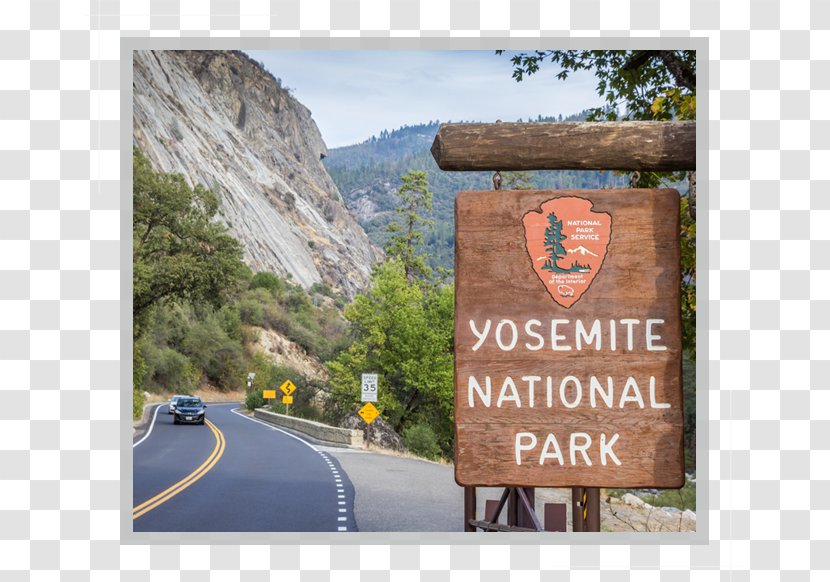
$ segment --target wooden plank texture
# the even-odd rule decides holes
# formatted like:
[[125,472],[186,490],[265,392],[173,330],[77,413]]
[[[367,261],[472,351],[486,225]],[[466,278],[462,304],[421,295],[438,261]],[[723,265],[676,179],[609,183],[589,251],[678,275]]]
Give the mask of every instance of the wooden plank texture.
[[568,169],[648,171],[671,171],[694,170],[696,165],[695,144],[696,129],[693,121],[671,122],[629,122],[492,123],[461,123],[441,125],[431,148],[434,159],[442,170],[462,171],[499,170],[545,170]]
[[456,480],[460,485],[562,487],[680,487],[684,483],[680,307],[679,195],[674,189],[579,191],[495,191],[461,192],[456,199],[456,277],[455,370]]

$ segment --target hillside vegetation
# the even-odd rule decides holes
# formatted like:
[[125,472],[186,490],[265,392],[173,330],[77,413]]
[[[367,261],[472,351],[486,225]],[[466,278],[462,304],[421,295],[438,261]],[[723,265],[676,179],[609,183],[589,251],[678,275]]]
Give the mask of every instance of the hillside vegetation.
[[226,391],[244,390],[248,371],[256,373],[255,387],[260,390],[290,377],[300,385],[312,387],[299,397],[308,399],[321,388],[319,381],[303,377],[294,370],[283,368],[254,347],[261,329],[271,330],[290,341],[310,357],[322,361],[334,358],[347,343],[347,323],[341,314],[346,299],[326,285],[317,283],[306,290],[289,278],[266,272],[253,273],[243,262],[241,246],[220,223],[212,221],[217,209],[216,195],[199,187],[191,190],[181,176],[155,172],[137,149],[134,153],[134,414],[141,414],[144,391],[163,394],[188,393],[205,384]]
[[[454,199],[457,192],[464,190],[488,190],[493,188],[491,172],[445,172],[438,168],[429,151],[440,124],[437,120],[422,124],[402,127],[392,131],[385,131],[359,144],[332,149],[324,163],[347,204],[374,243],[384,248],[389,240],[388,226],[395,218],[395,210],[398,204],[396,192],[400,184],[400,177],[409,170],[424,171],[433,194],[433,208],[424,215],[435,223],[432,228],[424,232],[424,254],[430,267],[452,269],[454,258]],[[504,172],[504,189],[538,188],[543,189],[564,189],[626,187],[627,179],[612,172],[572,171],[542,171],[536,172]],[[529,121],[553,122],[583,120],[587,112],[565,117],[538,117]]]

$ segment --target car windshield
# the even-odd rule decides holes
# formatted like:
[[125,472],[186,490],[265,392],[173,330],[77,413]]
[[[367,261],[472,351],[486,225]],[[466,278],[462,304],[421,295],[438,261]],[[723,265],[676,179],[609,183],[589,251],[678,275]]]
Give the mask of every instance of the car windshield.
[[177,406],[182,408],[191,407],[201,407],[201,402],[196,399],[178,399]]

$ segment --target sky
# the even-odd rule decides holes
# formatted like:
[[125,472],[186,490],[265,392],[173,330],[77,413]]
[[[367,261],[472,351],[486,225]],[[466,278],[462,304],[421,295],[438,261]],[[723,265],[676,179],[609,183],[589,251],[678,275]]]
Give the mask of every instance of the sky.
[[247,51],[251,57],[263,63],[269,71],[291,89],[298,100],[310,109],[328,147],[332,148],[361,142],[385,129],[389,130],[430,121],[509,121],[561,114],[566,116],[603,103],[596,93],[596,80],[591,72],[581,71],[560,82],[555,76],[559,69],[549,62],[536,73],[518,84],[512,77],[512,66],[507,52],[498,56],[489,51]]

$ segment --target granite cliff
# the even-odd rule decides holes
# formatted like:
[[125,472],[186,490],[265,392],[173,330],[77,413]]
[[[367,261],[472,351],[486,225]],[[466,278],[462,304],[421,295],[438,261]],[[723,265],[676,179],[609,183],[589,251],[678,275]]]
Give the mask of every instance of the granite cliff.
[[321,162],[328,151],[309,110],[254,60],[239,51],[135,51],[133,62],[133,141],[158,170],[183,174],[191,185],[201,184],[220,195],[220,219],[245,246],[246,261],[254,271],[265,270],[288,276],[306,288],[315,283],[327,283],[350,297],[367,285],[372,267],[381,255],[348,211],[336,186]]

